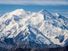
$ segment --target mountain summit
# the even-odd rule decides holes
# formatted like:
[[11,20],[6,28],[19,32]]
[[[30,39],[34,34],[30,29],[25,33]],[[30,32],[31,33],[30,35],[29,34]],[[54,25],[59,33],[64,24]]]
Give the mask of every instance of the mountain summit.
[[46,47],[51,48],[56,47],[60,47],[67,46],[68,44],[68,18],[65,17],[61,15],[56,13],[57,14],[53,15],[49,12],[47,10],[43,10],[38,12],[34,12],[26,11],[22,9],[19,9],[15,10],[11,12],[7,13],[0,17],[0,47],[5,47],[9,48],[10,46],[10,48],[14,46],[19,47],[17,46],[29,48],[36,47],[42,47],[42,48]]

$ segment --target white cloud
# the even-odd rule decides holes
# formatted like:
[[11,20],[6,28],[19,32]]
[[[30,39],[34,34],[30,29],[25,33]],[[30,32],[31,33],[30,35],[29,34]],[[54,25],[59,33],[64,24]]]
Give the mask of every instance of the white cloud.
[[45,5],[68,5],[68,1],[64,0],[0,0],[0,4],[16,4],[25,5],[32,4]]

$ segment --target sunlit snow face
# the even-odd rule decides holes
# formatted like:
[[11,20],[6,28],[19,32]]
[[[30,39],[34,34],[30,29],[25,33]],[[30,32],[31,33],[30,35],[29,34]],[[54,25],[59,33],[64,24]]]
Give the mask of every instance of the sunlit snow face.
[[39,13],[33,13],[31,20],[31,22],[33,25],[37,25],[43,21],[44,19],[43,14]]
[[19,10],[19,9],[16,10],[11,12],[10,14],[14,15],[19,16],[23,14],[23,15],[27,13],[22,9]]

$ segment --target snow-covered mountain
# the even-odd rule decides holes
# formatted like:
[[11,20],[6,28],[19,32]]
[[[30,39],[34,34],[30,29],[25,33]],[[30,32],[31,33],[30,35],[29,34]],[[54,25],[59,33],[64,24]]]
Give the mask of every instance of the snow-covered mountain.
[[35,47],[43,47],[41,48],[46,47],[50,48],[49,47],[51,48],[56,47],[60,47],[67,46],[68,44],[68,18],[61,15],[60,14],[56,13],[53,15],[49,12],[46,10],[42,10],[38,12],[34,12],[26,11],[22,9],[18,9],[16,10],[15,10],[11,12],[7,13],[0,17],[0,47],[4,47],[9,48],[10,46],[10,48],[14,46],[19,47],[19,46],[24,47],[30,48]]

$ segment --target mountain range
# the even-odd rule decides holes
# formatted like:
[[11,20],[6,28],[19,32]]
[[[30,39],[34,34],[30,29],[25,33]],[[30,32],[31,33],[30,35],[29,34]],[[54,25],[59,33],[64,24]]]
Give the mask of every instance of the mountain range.
[[27,11],[23,9],[16,9],[16,10],[6,13],[2,16],[0,18],[0,47],[8,48],[8,49],[16,47],[16,48],[20,47],[25,48],[46,48],[44,47],[49,48],[63,47],[68,45],[68,18],[64,16],[60,15],[62,14],[56,13],[53,14],[46,10],[43,10],[36,12]]

